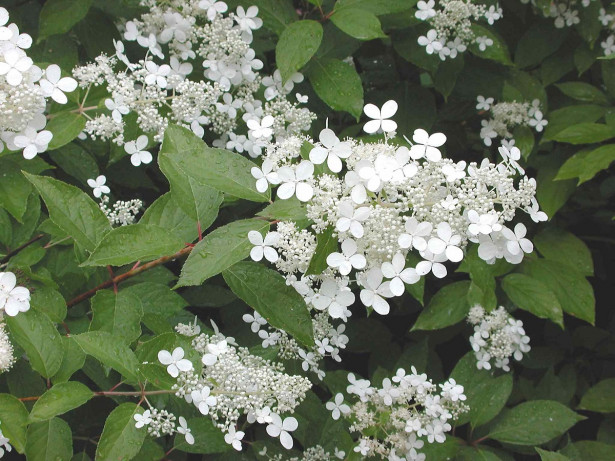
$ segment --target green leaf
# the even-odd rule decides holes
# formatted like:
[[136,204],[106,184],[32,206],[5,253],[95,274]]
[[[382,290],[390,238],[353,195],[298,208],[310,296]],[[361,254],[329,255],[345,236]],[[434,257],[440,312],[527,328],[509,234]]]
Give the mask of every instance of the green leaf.
[[285,82],[296,72],[309,62],[318,49],[322,40],[323,32],[322,24],[312,20],[301,20],[289,24],[280,36],[276,46],[276,63],[284,82]]
[[66,302],[59,292],[47,286],[43,286],[33,291],[31,295],[31,307],[47,315],[54,323],[60,323],[65,319],[67,312]]
[[508,275],[502,279],[502,288],[513,303],[518,307],[532,313],[538,317],[551,320],[563,328],[563,315],[562,308],[555,294],[542,282],[526,275],[517,273]]
[[615,378],[611,378],[602,380],[588,390],[583,396],[579,405],[580,410],[581,409],[603,413],[615,413]]
[[33,190],[32,186],[24,177],[18,164],[3,157],[0,161],[1,178],[0,183],[0,208],[4,208],[7,211],[17,220],[21,222],[23,216],[26,211],[29,197]]
[[360,40],[371,40],[387,36],[383,33],[380,22],[376,15],[366,10],[355,8],[346,8],[336,9],[329,19],[341,30],[351,36]]
[[556,152],[547,156],[543,156],[535,158],[539,167],[536,179],[538,185],[536,196],[541,208],[551,220],[557,212],[567,201],[576,190],[576,185],[574,180],[554,181],[557,172],[563,162],[563,156]]
[[469,411],[458,418],[456,425],[462,425],[469,421],[473,428],[487,423],[497,416],[504,407],[512,391],[513,381],[511,374],[504,374],[497,377],[485,370],[478,370],[476,365],[477,360],[473,352],[469,352],[457,363],[450,376],[459,384],[464,386],[464,392],[467,398],[466,403],[469,407]]
[[96,450],[96,461],[127,461],[133,458],[139,452],[147,434],[146,428],[137,429],[135,426],[134,414],[143,414],[143,408],[132,403],[124,403],[115,408],[108,416]]
[[87,185],[87,179],[96,178],[99,174],[99,169],[96,161],[92,154],[85,150],[79,145],[75,143],[70,143],[60,148],[49,153],[50,158],[66,173],[79,180],[82,184]]
[[528,158],[532,152],[535,142],[533,131],[527,126],[517,126],[513,131],[513,137],[515,141],[515,146],[519,148],[521,152],[524,159]]
[[522,271],[528,275],[544,283],[550,290],[554,292],[564,312],[593,324],[595,319],[595,300],[593,288],[581,273],[567,265],[563,266],[560,262],[544,259],[530,261],[528,260],[523,262],[522,267]]
[[66,145],[76,138],[82,132],[86,124],[86,118],[76,113],[68,112],[62,112],[54,115],[46,126],[46,130],[53,132],[53,137],[49,144],[48,150],[54,150]]
[[[257,202],[269,201],[269,195],[261,193],[256,190],[256,183],[250,172],[251,168],[257,165],[239,154],[221,149],[209,148],[204,142],[188,129],[173,125],[167,128],[164,139],[158,159],[161,170],[169,177],[173,178],[172,186],[180,187],[181,179],[180,173],[185,177],[191,178],[198,183],[239,198]],[[186,197],[193,195],[197,200],[201,199],[200,192],[195,195],[192,191],[184,190],[181,197]],[[184,212],[189,208],[184,207]],[[184,189],[189,187],[185,184]]]
[[571,233],[556,227],[549,227],[537,234],[534,238],[534,243],[540,253],[547,259],[573,266],[578,271],[587,276],[592,276],[594,273],[594,266],[591,252],[583,241]]
[[45,314],[39,312],[33,309],[13,317],[6,317],[6,322],[14,339],[25,351],[29,359],[33,369],[46,378],[52,377],[58,370],[62,361],[63,348],[60,335],[54,325]]
[[122,339],[110,333],[103,331],[94,331],[72,336],[86,354],[91,355],[105,365],[114,369],[130,380],[134,381],[138,380],[137,372],[138,374],[139,363],[133,351],[125,345]]
[[309,346],[314,344],[312,320],[303,297],[291,286],[287,285],[285,280],[279,273],[260,264],[253,262],[239,262],[223,272],[223,276],[230,289],[241,299],[265,318],[269,324],[276,328],[284,330],[303,344]]
[[593,150],[588,150],[582,151],[572,156],[562,165],[555,178],[555,180],[569,179],[574,178],[579,178],[579,185],[594,178],[599,172],[608,168],[615,159],[615,144],[609,144],[597,148]]
[[490,427],[487,437],[505,443],[531,446],[543,444],[563,434],[569,429],[584,418],[558,402],[546,400],[538,400],[522,403],[502,414]]
[[330,227],[317,235],[317,246],[310,261],[306,274],[307,275],[320,275],[328,266],[326,259],[330,253],[338,252],[338,242],[337,235],[334,235],[334,228]]
[[96,245],[111,228],[109,221],[97,204],[78,188],[48,177],[32,175],[24,172],[26,177],[36,188],[46,204],[51,220],[75,240],[80,246],[89,251],[93,251]]
[[540,449],[541,448],[535,448],[536,452],[540,455],[541,461],[567,461],[570,459],[569,458],[561,454]]
[[200,417],[187,420],[188,428],[190,428],[195,440],[193,445],[186,443],[183,435],[177,434],[174,441],[174,447],[186,453],[211,454],[227,452],[233,448],[224,441],[224,435],[221,430],[217,428],[209,418]]
[[587,144],[598,143],[615,137],[615,127],[603,124],[593,123],[582,123],[565,128],[554,135],[553,135],[551,139],[559,142],[563,142],[573,144]]
[[464,67],[464,60],[463,56],[459,56],[454,59],[448,59],[440,64],[433,78],[435,88],[447,99],[453,90],[459,75],[462,71]]
[[39,22],[39,33],[38,42],[52,35],[63,34],[67,32],[77,23],[85,17],[89,10],[93,0],[47,0],[40,11]]
[[545,58],[558,50],[568,34],[568,30],[564,29],[558,29],[551,27],[545,27],[544,23],[540,22],[535,24],[525,32],[518,42],[515,54],[515,62],[519,68],[531,67],[537,65]]
[[198,229],[196,220],[192,218],[182,210],[181,206],[173,199],[171,193],[166,193],[161,196],[152,203],[147,209],[139,221],[139,224],[143,224],[154,225],[165,229],[185,242],[193,242],[198,236]]
[[415,0],[338,0],[335,4],[334,11],[339,11],[343,9],[359,9],[368,11],[376,15],[383,15],[397,13],[411,9],[418,2]]
[[193,249],[183,266],[177,286],[199,285],[209,278],[220,273],[248,256],[253,246],[249,241],[247,235],[252,229],[261,232],[269,229],[269,222],[258,219],[236,221],[221,227],[206,235]]
[[549,112],[548,119],[548,123],[543,136],[541,142],[552,140],[555,135],[566,128],[585,122],[593,123],[605,115],[606,109],[604,106],[592,105],[572,105]]
[[316,94],[330,107],[335,110],[344,111],[348,112],[358,120],[362,113],[364,101],[363,98],[363,88],[361,79],[353,66],[338,59],[314,59],[313,63],[308,72],[308,77]]
[[261,211],[256,215],[272,220],[291,221],[297,224],[298,228],[304,228],[309,225],[310,221],[306,216],[307,210],[306,205],[295,197],[291,197],[290,199],[284,200],[278,200],[274,202]]
[[613,445],[605,443],[601,443],[596,441],[585,440],[577,442],[570,443],[561,450],[561,453],[567,456],[572,461],[610,461],[613,457]]
[[85,354],[79,345],[70,336],[68,337],[62,336],[63,351],[64,350],[62,362],[59,369],[52,378],[53,383],[55,384],[68,381],[72,375],[83,367],[86,358]]
[[489,46],[483,51],[478,48],[478,44],[474,43],[470,44],[469,48],[472,53],[479,57],[492,60],[507,65],[513,65],[508,48],[503,39],[490,28],[473,23],[470,28],[476,36],[485,36],[489,38],[493,41],[493,45]]
[[25,450],[28,461],[46,461],[67,460],[71,459],[73,454],[72,439],[72,432],[69,425],[63,420],[59,418],[54,418],[49,420],[36,423],[30,425],[27,432],[27,442]]
[[145,262],[153,260],[163,256],[173,255],[185,247],[185,243],[175,235],[171,234],[165,229],[157,226],[146,224],[134,224],[116,228],[107,233],[99,243],[83,266],[120,266],[138,261]]
[[5,436],[10,440],[10,444],[20,453],[24,453],[26,442],[26,429],[28,417],[28,411],[23,403],[15,396],[8,394],[0,394],[0,428]]
[[584,102],[604,105],[609,103],[607,96],[595,86],[584,82],[566,82],[555,85],[555,86],[566,95],[574,99]]
[[182,311],[188,304],[185,299],[166,285],[160,283],[144,282],[124,288],[119,292],[137,299],[143,314],[153,314],[162,316],[164,318],[172,317]]
[[34,422],[48,420],[56,416],[61,415],[84,404],[92,398],[94,394],[89,388],[80,382],[74,381],[56,384],[43,394],[35,403],[29,417],[29,422]]
[[422,311],[411,330],[434,330],[444,328],[455,324],[463,320],[467,316],[470,307],[466,295],[470,286],[470,281],[462,281],[449,284],[440,289],[433,297],[429,303],[427,308]]
[[252,0],[250,4],[255,5],[259,8],[258,16],[262,18],[264,26],[279,36],[284,31],[287,25],[297,20],[297,13],[291,2],[287,2],[278,0]]
[[93,317],[90,326],[90,331],[106,331],[124,340],[124,343],[128,345],[137,339],[141,334],[140,322],[143,315],[142,308],[138,297],[124,290],[116,294],[111,290],[100,290],[91,300]]

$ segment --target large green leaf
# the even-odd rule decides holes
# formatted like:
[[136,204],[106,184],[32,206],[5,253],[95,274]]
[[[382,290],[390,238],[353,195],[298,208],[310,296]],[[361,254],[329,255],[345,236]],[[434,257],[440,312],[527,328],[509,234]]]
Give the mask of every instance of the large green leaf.
[[314,59],[308,73],[308,77],[317,95],[328,105],[334,110],[347,111],[358,120],[361,115],[363,108],[363,88],[361,79],[353,66],[338,59]]
[[119,266],[137,261],[146,262],[165,256],[172,255],[185,247],[185,243],[178,237],[168,232],[168,230],[154,225],[139,223],[116,228],[105,235],[96,247],[87,261],[82,265],[87,266],[104,266],[108,265]]
[[563,164],[557,174],[554,180],[559,180],[575,178],[579,178],[579,185],[592,179],[599,172],[608,168],[615,159],[615,144],[608,144],[597,148],[593,150],[584,150],[574,155]]
[[506,443],[531,446],[543,444],[563,434],[569,429],[584,418],[558,402],[546,400],[538,400],[522,403],[502,414],[489,428],[487,437]]
[[285,200],[277,200],[258,213],[256,215],[272,220],[291,221],[297,224],[298,228],[304,228],[308,226],[310,222],[306,216],[307,210],[306,205],[298,200],[295,196]]
[[286,280],[277,272],[262,265],[254,262],[239,262],[223,272],[224,279],[233,292],[247,304],[253,308],[266,319],[269,324],[276,328],[284,330],[303,344],[309,346],[314,344],[314,337],[311,317],[303,298],[293,287],[286,284]]
[[72,432],[70,426],[63,420],[59,418],[52,419],[31,424],[28,429],[27,434],[27,442],[25,452],[29,461],[45,461],[68,460],[72,457],[73,453],[72,440]]
[[13,338],[25,351],[29,359],[33,369],[46,378],[50,378],[56,373],[60,366],[62,361],[63,349],[61,338],[56,328],[46,315],[33,309],[13,317],[7,317],[6,320]]
[[505,292],[513,303],[518,307],[532,313],[538,317],[552,320],[563,328],[563,315],[562,308],[556,296],[544,283],[529,276],[516,273],[507,275],[502,281],[502,287]]
[[23,403],[15,396],[8,394],[0,394],[0,429],[9,440],[11,444],[18,452],[23,453],[25,449],[26,441],[26,431],[28,416],[28,411]]
[[145,224],[154,225],[165,229],[185,242],[193,242],[198,236],[198,228],[197,221],[188,215],[172,197],[171,192],[164,194],[157,199],[147,208],[139,222],[141,224]]
[[586,122],[593,123],[600,119],[606,112],[606,107],[598,105],[584,104],[568,106],[549,112],[548,117],[548,124],[544,132],[541,142],[549,141],[558,133],[571,126]]
[[565,82],[556,85],[556,87],[566,95],[572,98],[586,103],[605,104],[609,103],[607,96],[595,86],[584,82]]
[[113,334],[119,338],[122,338],[127,345],[131,343],[141,335],[141,331],[140,322],[143,315],[142,307],[138,297],[123,289],[117,294],[110,290],[101,290],[91,299],[93,316],[90,326],[90,331],[106,331]]
[[330,16],[331,21],[341,30],[351,36],[360,40],[370,40],[385,37],[379,20],[374,13],[358,8],[342,8],[337,10]]
[[551,137],[553,140],[566,143],[575,144],[587,144],[598,143],[615,137],[615,127],[609,125],[594,123],[589,123],[587,122],[567,127]]
[[68,337],[63,336],[62,339],[64,353],[61,365],[56,374],[52,377],[52,381],[54,384],[68,381],[72,375],[83,367],[86,356],[81,348],[72,337],[68,336]]
[[444,328],[455,324],[466,318],[470,308],[466,295],[470,286],[470,281],[462,281],[452,283],[443,287],[433,296],[426,309],[423,310],[411,330],[434,330]]
[[57,149],[66,145],[76,138],[82,132],[86,124],[86,118],[76,113],[68,112],[63,112],[54,115],[45,128],[53,133],[53,137],[49,144],[48,149],[53,150]]
[[86,354],[91,355],[105,365],[114,369],[130,380],[134,381],[138,380],[138,374],[139,363],[133,351],[127,347],[122,339],[110,333],[103,331],[93,331],[72,336]]
[[585,243],[573,234],[557,227],[549,227],[537,234],[533,240],[536,247],[541,254],[547,259],[559,262],[573,266],[576,270],[582,273],[586,276],[590,276],[594,274],[594,266],[591,252]]
[[303,67],[312,57],[318,49],[322,40],[323,32],[322,24],[312,20],[302,20],[290,23],[282,33],[276,45],[276,63],[284,82],[289,79],[292,75]]
[[417,2],[416,0],[338,0],[335,4],[335,10],[338,11],[345,9],[359,9],[371,12],[376,15],[384,15],[403,12],[412,8]]
[[543,450],[539,448],[536,448],[536,452],[540,455],[541,461],[569,461],[569,458],[559,453]]
[[39,21],[39,29],[38,40],[39,42],[51,35],[62,34],[68,32],[74,25],[85,17],[91,6],[93,0],[48,0],[43,6],[40,12]]
[[256,5],[259,9],[259,15],[262,19],[265,27],[279,36],[284,31],[287,25],[297,20],[297,13],[292,3],[278,0],[252,0],[251,4]]
[[[257,202],[269,201],[269,195],[256,191],[256,180],[251,176],[251,169],[255,164],[241,155],[222,149],[210,148],[190,130],[173,124],[167,128],[158,159],[160,167],[171,183],[172,191],[182,201],[187,200],[182,209],[190,215],[195,216],[189,211],[207,195],[193,183],[187,183],[185,178],[190,178],[197,183],[237,197]],[[213,204],[219,199],[212,195],[209,199]],[[207,213],[199,208],[199,216]],[[173,190],[174,185],[178,192]]]
[[124,403],[115,408],[108,416],[96,450],[96,461],[127,461],[131,459],[139,452],[147,434],[146,428],[137,429],[135,426],[134,414],[143,414],[143,408],[132,403]]
[[580,409],[588,410],[603,413],[615,413],[615,378],[611,378],[602,380],[588,390],[583,396],[579,405]]
[[539,22],[527,29],[517,43],[515,55],[515,62],[520,68],[531,67],[540,63],[543,59],[557,51],[568,34],[568,29],[558,29],[551,27],[545,27],[545,23]]
[[80,382],[74,381],[56,384],[42,395],[36,402],[33,407],[29,417],[30,422],[44,421],[65,413],[84,404],[92,398],[94,394],[89,388]]
[[0,208],[3,208],[10,213],[12,216],[20,222],[27,208],[28,197],[32,192],[32,186],[22,175],[20,166],[16,163],[6,158],[0,159]]
[[493,45],[489,46],[483,51],[479,49],[478,44],[472,42],[469,47],[470,51],[477,56],[495,61],[507,65],[511,65],[513,64],[511,60],[509,51],[505,41],[490,28],[477,24],[472,24],[471,28],[476,36],[482,36],[490,38],[493,42]]
[[121,289],[120,294],[130,295],[134,299],[136,298],[144,315],[149,314],[159,315],[165,318],[171,317],[179,313],[182,309],[188,305],[185,299],[176,292],[170,289],[168,286],[161,283],[145,282]]
[[53,322],[60,323],[64,320],[67,314],[67,309],[66,302],[59,292],[47,286],[43,286],[33,291],[31,295],[31,307],[47,315]]
[[269,221],[258,219],[236,221],[221,227],[206,235],[193,249],[183,266],[177,286],[199,285],[209,278],[220,273],[248,256],[253,246],[249,241],[247,235],[252,229],[261,232],[269,229]]
[[51,219],[54,223],[74,239],[80,246],[89,251],[93,251],[96,245],[111,228],[109,221],[97,204],[78,188],[48,177],[32,175],[24,172],[27,179],[34,185],[45,202]]

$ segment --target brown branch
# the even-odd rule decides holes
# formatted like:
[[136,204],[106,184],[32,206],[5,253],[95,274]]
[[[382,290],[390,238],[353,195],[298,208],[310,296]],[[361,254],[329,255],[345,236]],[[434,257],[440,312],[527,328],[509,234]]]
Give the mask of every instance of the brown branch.
[[39,234],[27,242],[22,245],[11,251],[0,260],[0,264],[2,264],[9,261],[11,257],[15,256],[17,254],[21,251],[37,241],[43,238],[45,234]]
[[192,250],[194,246],[188,246],[173,255],[165,256],[140,266],[127,272],[114,277],[99,285],[98,286],[79,295],[67,303],[67,307],[71,307],[93,296],[100,290],[114,286],[125,280],[135,276],[147,270],[178,258],[188,255]]

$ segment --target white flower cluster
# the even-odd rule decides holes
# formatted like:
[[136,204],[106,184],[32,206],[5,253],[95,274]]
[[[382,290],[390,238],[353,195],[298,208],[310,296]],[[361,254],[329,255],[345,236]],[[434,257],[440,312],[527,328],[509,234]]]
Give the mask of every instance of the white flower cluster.
[[[387,138],[381,142],[365,143],[350,139],[341,141],[330,128],[320,132],[320,143],[294,136],[268,146],[261,167],[252,169],[259,190],[264,192],[271,185],[279,185],[276,196],[283,200],[294,197],[305,203],[311,224],[307,229],[299,229],[295,223],[282,221],[277,223],[277,230],[263,237],[257,232],[250,233],[249,238],[254,247],[251,254],[252,259],[259,261],[264,257],[275,266],[304,298],[309,309],[316,314],[314,321],[317,343],[313,351],[298,351],[305,367],[323,375],[312,365],[326,354],[336,358],[348,339],[341,328],[330,326],[328,319],[347,321],[356,298],[353,288],[360,288],[359,298],[362,304],[382,315],[388,314],[390,309],[388,299],[404,295],[406,284],[414,284],[431,271],[438,279],[447,276],[446,261],[461,262],[468,242],[478,243],[480,257],[491,264],[500,257],[517,264],[534,248],[525,237],[525,227],[519,223],[512,232],[505,224],[514,219],[516,211],[520,209],[530,214],[535,221],[546,219],[535,201],[536,180],[518,176],[524,172],[517,162],[518,149],[500,149],[503,159],[497,166],[486,159],[480,164],[453,161],[443,157],[440,150],[447,138],[441,133],[430,134],[420,129],[416,130],[410,148],[391,144]],[[256,316],[244,317],[267,343],[275,343],[271,336],[283,334],[260,330],[266,322]],[[407,255],[413,251],[421,258],[419,264],[411,264]],[[380,129],[391,130],[396,128],[395,123],[383,125],[379,119]],[[319,245],[317,241],[328,241],[335,238],[335,245]],[[369,121],[365,130],[374,129]],[[312,264],[321,266],[309,271]]]
[[[188,336],[195,336],[192,341],[192,346],[201,356],[201,362],[195,366],[191,361],[185,358],[184,348],[178,347],[172,351],[162,350],[158,353],[159,362],[166,366],[170,376],[178,380],[174,386],[177,396],[194,405],[202,415],[207,415],[225,434],[225,441],[237,450],[241,450],[244,432],[236,429],[239,419],[244,415],[248,424],[256,422],[267,425],[266,431],[271,437],[279,438],[282,445],[288,449],[292,448],[293,440],[290,434],[298,428],[297,420],[293,417],[282,417],[281,413],[292,412],[300,404],[311,385],[307,378],[285,374],[281,364],[272,362],[251,354],[248,349],[237,347],[233,338],[223,336],[214,325],[215,332],[212,336],[200,332],[198,325],[178,325],[177,331]],[[149,420],[145,422],[138,420],[139,427],[151,424]],[[172,421],[168,430],[173,431]],[[166,433],[159,430],[155,433]]]
[[[223,1],[201,0],[141,0],[140,4],[150,10],[137,19],[125,23],[123,37],[128,42],[134,42],[145,50],[145,56],[136,62],[130,61],[123,41],[115,42],[116,54],[110,57],[101,55],[92,63],[74,70],[74,75],[83,88],[105,85],[110,97],[104,101],[108,112],[89,119],[85,131],[94,138],[110,139],[125,148],[135,166],[151,162],[152,156],[144,148],[147,142],[125,139],[126,123],[137,123],[139,129],[152,137],[154,141],[161,142],[166,128],[170,123],[184,125],[203,138],[206,127],[219,137],[213,144],[257,157],[267,141],[308,130],[314,116],[309,110],[285,98],[304,77],[297,73],[284,83],[278,70],[273,76],[261,77],[258,72],[263,66],[251,45],[253,31],[262,26],[256,5],[245,9],[239,6],[235,12],[224,16],[229,7]],[[202,63],[204,80],[192,78],[197,75],[193,63]],[[264,93],[264,101],[257,96]]]
[[[103,195],[99,204],[100,208],[107,217],[111,225],[115,225],[124,226],[132,224],[135,222],[136,216],[143,207],[142,201],[138,199],[134,199],[127,201],[118,201],[113,204],[112,209],[108,206],[109,202],[109,198],[107,195]],[[96,196],[96,188],[94,188],[94,193]]]
[[419,37],[418,43],[425,47],[427,54],[437,54],[443,60],[455,58],[458,54],[466,51],[468,46],[475,43],[481,51],[485,51],[487,47],[493,45],[493,40],[486,36],[477,36],[472,27],[472,21],[477,21],[484,18],[491,25],[502,17],[503,13],[501,7],[492,5],[487,9],[485,5],[468,0],[439,0],[436,8],[436,0],[420,0],[417,4],[416,18],[428,22],[432,28],[425,35]]
[[[0,425],[0,457],[1,459],[4,455],[4,454],[12,451],[12,447],[9,443],[9,439],[2,433],[1,427]],[[1,425],[1,421],[0,424]]]
[[64,93],[74,91],[77,87],[77,82],[69,77],[62,78],[60,67],[54,64],[48,66],[44,71],[36,65],[26,52],[32,45],[32,39],[28,34],[20,33],[17,25],[13,23],[9,24],[9,12],[0,6],[0,153],[6,147],[13,151],[23,151],[23,156],[27,159],[32,159],[39,153],[46,151],[53,136],[51,132],[45,129],[47,122],[45,114],[48,100],[51,99],[59,104],[67,104],[67,98]]
[[470,309],[467,319],[474,327],[474,334],[469,339],[477,360],[477,368],[489,370],[494,366],[508,372],[511,357],[518,361],[522,359],[524,353],[528,353],[531,348],[529,344],[530,339],[525,333],[522,321],[514,319],[502,306],[488,313],[479,304]]
[[491,118],[482,120],[481,127],[480,136],[486,146],[491,146],[494,139],[498,137],[502,138],[502,144],[507,147],[512,147],[514,143],[513,135],[511,131],[518,126],[529,126],[534,128],[536,132],[542,132],[548,123],[541,110],[540,100],[534,99],[531,104],[527,102],[501,102],[495,103],[494,98],[478,95],[476,109],[484,113],[489,112]]
[[599,11],[599,16],[598,18],[604,29],[608,34],[605,40],[601,42],[601,46],[603,50],[604,56],[610,56],[611,54],[615,54],[615,17],[612,12],[607,13],[607,12],[603,7]]
[[[17,286],[17,279],[14,273],[10,272],[0,272],[0,373],[4,372],[9,370],[15,361],[13,353],[13,347],[6,332],[3,320],[4,315],[13,317],[30,309],[30,291],[25,287]],[[0,431],[0,440],[2,439]]]
[[338,393],[333,400],[326,405],[335,420],[343,416],[351,422],[350,430],[362,434],[354,451],[365,457],[375,456],[394,461],[409,460],[425,461],[425,455],[419,452],[425,443],[443,443],[446,439],[445,433],[451,431],[451,423],[462,413],[469,409],[465,403],[464,387],[451,378],[443,384],[436,385],[424,374],[419,374],[415,368],[411,366],[411,374],[400,368],[392,379],[384,378],[380,388],[371,385],[370,380],[360,379],[350,372],[348,379],[350,384],[347,388],[348,393],[358,398],[352,405],[345,404],[343,394]]
[[542,11],[544,16],[554,18],[554,24],[556,28],[572,27],[580,22],[579,12],[581,8],[589,7],[590,3],[598,0],[563,0],[550,2],[548,9],[544,9],[542,4],[538,5],[536,0],[521,0],[521,3],[526,4],[530,3],[538,10]]
[[301,453],[301,457],[297,456],[289,457],[279,454],[270,457],[267,453],[267,447],[264,447],[259,453],[260,456],[267,456],[268,459],[272,461],[334,461],[337,459],[345,459],[345,452],[336,448],[335,449],[334,454],[328,453],[320,444],[306,449]]

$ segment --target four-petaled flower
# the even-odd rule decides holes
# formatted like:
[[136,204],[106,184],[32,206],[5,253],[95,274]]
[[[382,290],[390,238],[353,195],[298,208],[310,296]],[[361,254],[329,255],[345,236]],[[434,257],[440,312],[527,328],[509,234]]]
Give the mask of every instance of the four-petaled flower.
[[341,415],[346,415],[350,413],[350,407],[346,404],[344,404],[344,397],[342,393],[337,393],[334,398],[334,401],[330,401],[326,403],[326,409],[332,412],[332,418],[337,421]]
[[364,131],[369,134],[377,133],[380,129],[384,132],[394,132],[397,128],[397,123],[389,119],[395,115],[399,106],[395,100],[389,100],[383,104],[382,108],[380,110],[375,104],[367,104],[364,108],[364,113],[373,120],[368,121],[364,126]]
[[193,445],[195,442],[194,436],[192,434],[190,429],[188,428],[186,419],[182,416],[181,415],[178,419],[179,424],[177,428],[177,432],[184,435],[186,443],[190,444],[188,445]]
[[106,177],[104,175],[100,175],[95,179],[87,179],[87,183],[93,190],[93,194],[95,198],[100,198],[102,194],[110,194],[110,188],[105,185],[106,181]]
[[149,410],[145,410],[142,414],[136,413],[134,416],[134,420],[136,421],[135,426],[138,429],[150,424],[152,421],[151,415],[151,411],[148,409]]
[[191,392],[191,396],[193,403],[199,410],[201,414],[205,415],[209,414],[210,408],[216,405],[217,401],[216,397],[211,395],[211,389],[205,385],[201,390],[195,390]]
[[322,283],[318,293],[312,298],[312,303],[315,308],[319,310],[328,309],[329,315],[333,318],[342,318],[347,308],[355,302],[355,294],[347,287],[340,287],[338,283],[334,280],[328,279]]
[[280,182],[279,178],[278,173],[273,171],[274,164],[271,160],[265,159],[262,163],[261,168],[255,167],[251,167],[251,172],[252,176],[256,179],[256,187],[257,191],[262,193],[266,191],[270,184],[276,185]]
[[453,262],[460,262],[463,258],[463,252],[459,246],[461,242],[461,236],[457,234],[453,234],[450,224],[446,222],[441,222],[436,229],[437,237],[432,237],[428,243],[428,248],[434,255],[445,254],[447,259]]
[[325,128],[320,132],[319,137],[322,146],[317,146],[312,149],[309,154],[309,160],[315,164],[321,164],[327,161],[327,164],[330,170],[335,173],[339,173],[342,169],[342,163],[341,159],[346,159],[351,153],[351,144],[347,142],[342,142],[339,139],[331,129]]
[[135,166],[139,166],[143,163],[144,164],[149,164],[153,158],[151,153],[144,150],[147,146],[148,142],[148,137],[145,135],[140,135],[136,141],[130,141],[124,144],[124,148],[127,153],[131,156],[131,163]]
[[290,434],[298,428],[298,421],[293,417],[288,417],[283,420],[277,413],[271,413],[272,421],[266,428],[267,433],[272,437],[279,437],[282,445],[287,449],[291,449],[293,445],[293,440]]
[[413,136],[413,140],[416,144],[413,145],[410,150],[410,154],[413,159],[425,158],[430,161],[435,162],[439,161],[442,157],[441,153],[438,147],[442,146],[446,141],[446,136],[442,133],[436,133],[429,135],[424,129],[415,129]]
[[17,285],[17,280],[15,274],[11,272],[0,272],[0,311],[4,310],[7,316],[13,317],[22,312],[27,312],[30,308],[30,293],[28,289]]
[[249,119],[246,123],[250,133],[253,137],[258,139],[263,138],[267,139],[271,137],[273,133],[273,125],[275,120],[272,115],[267,115],[261,119],[263,120],[253,119]]
[[366,264],[366,258],[361,254],[357,254],[357,247],[356,242],[352,239],[345,239],[341,245],[342,253],[336,252],[329,254],[326,259],[328,265],[333,268],[337,268],[341,275],[348,275],[351,271],[354,268],[359,270],[365,268]]
[[354,207],[348,200],[339,204],[338,209],[339,218],[336,223],[336,229],[341,232],[349,232],[353,237],[358,238],[363,237],[364,233],[362,222],[368,219],[370,214],[370,207],[360,207],[356,209]]
[[48,66],[45,72],[45,77],[38,82],[45,96],[50,97],[59,104],[65,104],[69,101],[64,93],[74,91],[78,85],[77,81],[70,77],[61,78],[61,71],[58,65],[53,64]]
[[245,434],[243,431],[236,431],[235,427],[231,426],[228,430],[228,432],[224,435],[224,439],[226,443],[232,446],[235,450],[240,451],[242,450],[241,440],[242,440]]
[[360,291],[360,298],[363,304],[367,307],[372,307],[379,315],[387,315],[391,308],[385,298],[389,298],[393,297],[390,287],[390,282],[382,282],[383,278],[383,272],[378,268],[371,268],[362,278],[362,284],[365,288]]
[[163,365],[167,365],[167,373],[174,378],[178,377],[180,371],[190,371],[193,367],[192,362],[184,358],[184,350],[180,346],[174,349],[172,353],[166,350],[162,350],[158,352],[158,359]]
[[252,230],[248,234],[248,239],[254,246],[250,252],[251,258],[255,261],[261,261],[264,256],[268,261],[273,263],[277,261],[279,257],[277,251],[272,247],[277,245],[281,237],[278,232],[268,232],[264,239],[260,232]]
[[313,163],[307,161],[303,161],[294,168],[289,166],[284,166],[278,170],[278,176],[282,184],[277,191],[278,197],[283,200],[291,198],[294,194],[301,202],[307,202],[312,198],[314,193],[313,188],[307,181],[313,177],[314,169]]
[[413,284],[419,281],[420,277],[414,268],[405,268],[405,257],[400,253],[396,253],[391,262],[386,262],[382,263],[381,270],[384,276],[391,279],[390,282],[390,291],[396,296],[402,296],[405,290],[405,287],[404,283],[409,284]]

